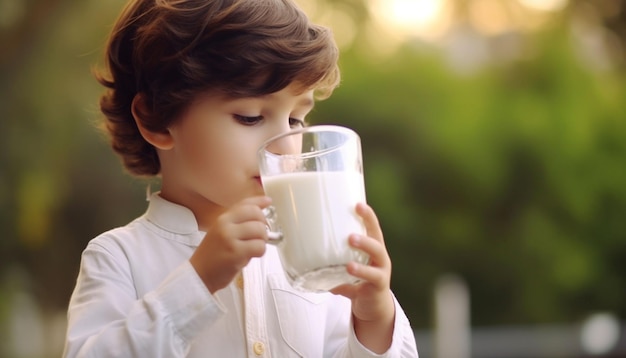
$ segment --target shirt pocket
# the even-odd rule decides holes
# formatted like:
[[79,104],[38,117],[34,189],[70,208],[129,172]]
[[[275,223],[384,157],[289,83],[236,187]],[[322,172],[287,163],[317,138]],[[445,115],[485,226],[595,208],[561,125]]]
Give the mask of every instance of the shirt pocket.
[[285,343],[300,356],[307,357],[322,357],[324,344],[325,331],[327,316],[327,304],[330,293],[311,293],[298,291],[292,288],[282,273],[278,274],[269,274],[268,279],[277,315],[282,337]]

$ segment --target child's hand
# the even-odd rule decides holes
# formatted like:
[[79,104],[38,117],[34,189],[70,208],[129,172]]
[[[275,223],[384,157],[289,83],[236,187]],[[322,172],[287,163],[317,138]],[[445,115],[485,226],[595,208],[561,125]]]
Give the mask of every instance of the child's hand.
[[358,204],[356,208],[358,214],[364,220],[367,236],[351,235],[349,241],[351,246],[369,254],[370,258],[369,266],[352,262],[346,267],[350,274],[362,280],[359,284],[351,285],[344,285],[334,288],[331,292],[335,294],[339,294],[351,299],[355,333],[362,344],[377,353],[383,353],[388,349],[391,343],[395,313],[395,306],[390,291],[391,267],[391,261],[385,246],[382,232],[377,218],[372,208],[365,204]]
[[191,263],[211,293],[226,287],[253,257],[260,257],[265,253],[267,237],[266,226],[266,220],[262,210],[271,203],[271,198],[259,196],[245,199],[230,208],[217,218],[207,233],[203,240],[190,259]]

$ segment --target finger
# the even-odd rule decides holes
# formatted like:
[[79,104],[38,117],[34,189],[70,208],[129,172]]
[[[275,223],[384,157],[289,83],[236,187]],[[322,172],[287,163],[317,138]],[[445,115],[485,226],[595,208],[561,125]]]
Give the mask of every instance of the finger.
[[244,256],[249,258],[254,257],[262,257],[265,253],[267,246],[265,240],[245,240],[241,246],[241,249]]
[[249,197],[241,201],[240,204],[244,205],[248,204],[258,206],[261,208],[264,208],[270,205],[272,201],[271,197],[265,196],[252,196],[254,197]]
[[365,265],[354,262],[350,262],[346,268],[349,274],[373,285],[377,288],[383,288],[388,286],[388,279],[389,275],[387,273],[384,269],[378,267]]
[[253,200],[242,202],[231,210],[231,221],[235,223],[241,223],[251,221],[265,222],[266,218],[264,214],[262,209],[268,206],[271,201],[266,200],[259,198],[259,200]]
[[353,299],[356,295],[356,286],[351,284],[344,284],[331,289],[329,292],[336,295],[340,295],[345,297],[349,299]]
[[242,223],[234,224],[233,229],[233,235],[240,240],[252,240],[256,239],[263,240],[267,240],[267,235],[268,237],[266,226],[263,222],[259,221],[247,221]]
[[391,261],[385,247],[384,243],[373,238],[361,235],[354,234],[349,237],[350,246],[354,248],[364,252],[370,256],[370,265],[379,267],[388,268],[391,266]]
[[372,208],[368,205],[364,203],[359,203],[356,207],[357,214],[362,218],[366,229],[367,235],[372,237],[382,242],[383,242],[383,234],[377,217],[375,213]]
[[267,233],[264,224],[256,221],[250,221],[242,224],[235,225],[234,234],[237,239],[235,245],[237,250],[242,252],[245,257],[260,257],[265,253],[267,237]]

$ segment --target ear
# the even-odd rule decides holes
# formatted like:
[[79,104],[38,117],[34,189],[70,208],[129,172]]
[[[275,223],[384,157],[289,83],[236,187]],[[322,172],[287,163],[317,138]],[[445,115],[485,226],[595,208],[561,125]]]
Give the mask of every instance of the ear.
[[143,138],[157,149],[168,150],[173,148],[174,144],[173,138],[169,131],[159,132],[152,131],[146,128],[143,123],[149,112],[146,103],[144,94],[138,93],[133,99],[131,106],[131,111],[136,124]]

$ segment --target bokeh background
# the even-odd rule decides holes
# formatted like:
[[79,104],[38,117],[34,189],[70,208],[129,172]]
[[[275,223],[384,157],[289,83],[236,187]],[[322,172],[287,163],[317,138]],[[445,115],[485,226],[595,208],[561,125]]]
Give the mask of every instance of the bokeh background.
[[[368,201],[378,213],[393,262],[393,289],[415,327],[422,357],[626,357],[626,338],[623,326],[626,314],[626,0],[298,0],[314,20],[332,27],[341,48],[342,84],[331,98],[319,103],[309,119],[313,124],[330,123],[351,127],[362,136]],[[57,357],[62,349],[65,326],[65,311],[78,271],[81,252],[90,238],[113,227],[123,225],[144,211],[146,182],[128,176],[96,127],[100,118],[97,103],[101,90],[90,71],[102,64],[102,48],[124,0],[0,0],[0,321],[0,357]]]

